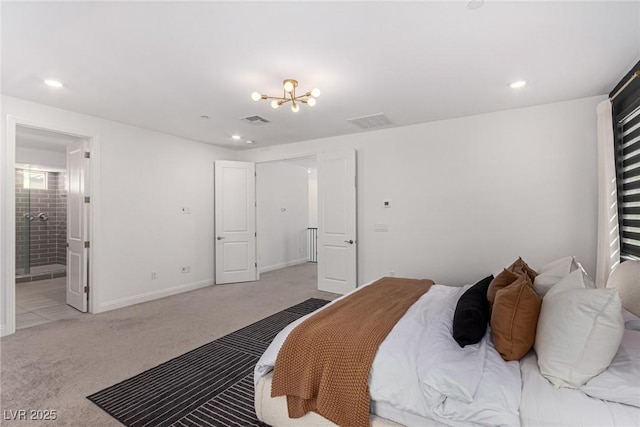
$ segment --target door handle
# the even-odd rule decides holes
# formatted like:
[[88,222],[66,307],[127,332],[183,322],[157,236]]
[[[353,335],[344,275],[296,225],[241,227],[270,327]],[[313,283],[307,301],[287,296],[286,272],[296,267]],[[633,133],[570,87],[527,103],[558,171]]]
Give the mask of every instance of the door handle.
[[217,240],[221,240],[225,239],[225,237],[219,236],[218,235]]
[[347,243],[352,244],[355,242],[352,240],[345,240],[344,242]]

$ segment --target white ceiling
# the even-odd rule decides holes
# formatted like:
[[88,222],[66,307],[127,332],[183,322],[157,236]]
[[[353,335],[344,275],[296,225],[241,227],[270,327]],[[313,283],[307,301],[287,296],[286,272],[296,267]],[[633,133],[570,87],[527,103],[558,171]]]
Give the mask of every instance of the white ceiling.
[[[360,132],[364,131],[345,120],[382,112],[398,126],[604,94],[640,59],[640,6],[638,2],[591,1],[583,2],[506,2],[486,0],[482,9],[468,10],[466,2],[8,2],[1,3],[2,94],[8,95],[221,146],[243,149]],[[249,95],[254,91],[279,95],[283,78],[297,78],[303,91],[318,87],[323,91],[314,109],[304,105],[297,115],[288,108],[273,110],[267,101],[253,102]],[[239,118],[260,115],[272,123],[258,126],[242,123]],[[62,81],[66,87],[55,90],[42,84],[47,77]],[[230,139],[235,132],[258,143],[252,146]],[[509,89],[508,84],[523,78],[529,84],[520,90]]]

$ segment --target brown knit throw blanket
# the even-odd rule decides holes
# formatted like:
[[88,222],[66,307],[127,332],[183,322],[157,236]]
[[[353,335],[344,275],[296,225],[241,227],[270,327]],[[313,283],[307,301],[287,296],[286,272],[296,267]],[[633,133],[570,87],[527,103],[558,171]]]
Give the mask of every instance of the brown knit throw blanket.
[[370,397],[368,383],[371,366],[379,345],[412,304],[420,298],[434,283],[430,280],[422,280],[385,277],[325,308],[304,321],[291,332],[280,349],[274,369],[271,397],[286,395],[289,417],[298,418],[313,410],[338,425],[352,427],[369,426]]

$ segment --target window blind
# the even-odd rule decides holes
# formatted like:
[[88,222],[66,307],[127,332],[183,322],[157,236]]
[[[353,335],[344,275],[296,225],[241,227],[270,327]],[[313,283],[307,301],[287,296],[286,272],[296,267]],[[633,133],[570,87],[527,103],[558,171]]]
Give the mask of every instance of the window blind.
[[638,107],[616,124],[618,180],[618,196],[621,237],[621,254],[640,257],[640,107]]

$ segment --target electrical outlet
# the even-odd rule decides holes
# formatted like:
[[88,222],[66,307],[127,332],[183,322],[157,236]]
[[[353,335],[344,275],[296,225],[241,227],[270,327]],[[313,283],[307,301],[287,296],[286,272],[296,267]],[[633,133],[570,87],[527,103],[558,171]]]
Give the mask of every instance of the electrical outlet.
[[181,207],[180,210],[181,213],[184,214],[191,214],[191,210],[190,207]]
[[184,266],[182,267],[181,268],[181,273],[190,273],[191,271],[191,267],[189,266]]
[[153,271],[151,273],[151,279],[157,279],[157,272]]

